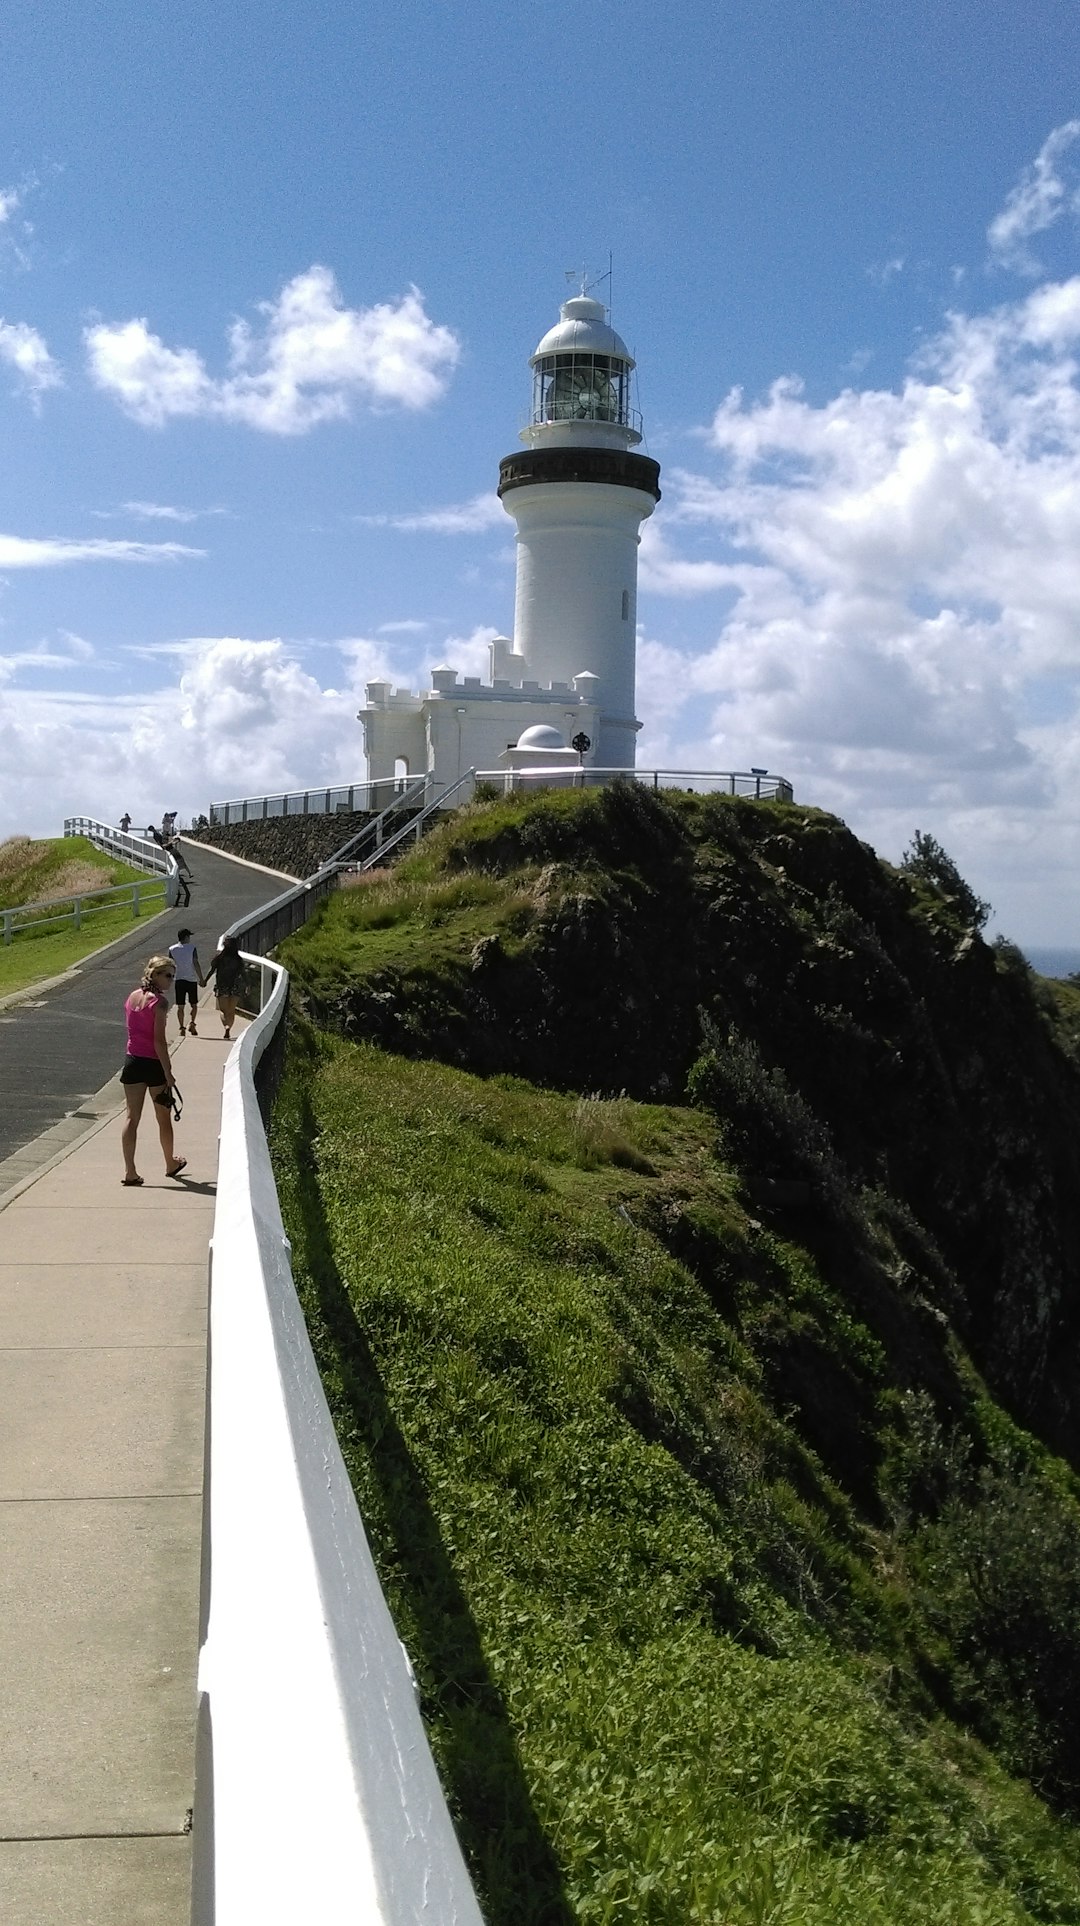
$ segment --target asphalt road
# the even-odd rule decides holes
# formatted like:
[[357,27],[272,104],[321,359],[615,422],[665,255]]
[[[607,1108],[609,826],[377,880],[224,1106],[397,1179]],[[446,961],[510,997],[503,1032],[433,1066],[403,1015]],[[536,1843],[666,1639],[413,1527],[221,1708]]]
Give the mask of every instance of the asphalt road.
[[[76,973],[48,990],[28,993],[28,1000],[0,1008],[0,1163],[76,1110],[122,1067],[125,1044],[123,1001],[139,979],[146,956],[167,949],[181,926],[191,927],[204,970],[214,952],[220,932],[241,914],[256,908],[288,887],[283,881],[200,845],[187,844],[184,849],[193,874],[191,904],[134,926],[131,933],[102,954],[79,965]],[[211,988],[205,1023],[210,1033],[218,1024]]]

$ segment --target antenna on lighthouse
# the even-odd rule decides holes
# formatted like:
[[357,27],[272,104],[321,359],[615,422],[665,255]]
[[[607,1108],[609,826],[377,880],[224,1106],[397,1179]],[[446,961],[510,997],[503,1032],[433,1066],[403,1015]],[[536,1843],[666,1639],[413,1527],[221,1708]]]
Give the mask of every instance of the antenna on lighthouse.
[[572,269],[564,270],[564,277],[568,283],[577,283],[579,297],[588,297],[592,292],[606,281],[608,282],[608,306],[610,310],[610,299],[612,272],[612,257],[609,251],[609,266],[606,271],[594,273],[591,279],[588,268],[584,266],[580,269]]

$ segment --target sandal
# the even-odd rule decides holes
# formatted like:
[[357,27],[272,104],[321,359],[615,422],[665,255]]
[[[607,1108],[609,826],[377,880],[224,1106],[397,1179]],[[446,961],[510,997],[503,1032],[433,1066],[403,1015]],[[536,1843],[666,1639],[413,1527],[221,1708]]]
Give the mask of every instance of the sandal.
[[167,1168],[167,1177],[174,1178],[178,1176],[187,1166],[187,1160],[182,1158],[170,1169]]
[[121,1181],[122,1187],[142,1187],[144,1180],[141,1176],[136,1175],[129,1177],[124,1177]]

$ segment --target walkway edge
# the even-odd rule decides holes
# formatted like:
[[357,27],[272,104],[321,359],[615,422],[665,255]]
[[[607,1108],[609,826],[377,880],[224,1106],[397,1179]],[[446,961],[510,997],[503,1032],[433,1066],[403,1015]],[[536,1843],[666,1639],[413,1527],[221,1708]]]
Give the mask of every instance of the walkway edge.
[[67,1117],[51,1127],[0,1163],[0,1213],[18,1197],[75,1150],[105,1127],[126,1106],[118,1073]]
[[252,870],[295,884],[301,882],[305,879],[247,859],[213,844],[203,842],[196,838],[184,835],[177,838],[196,850],[207,850]]

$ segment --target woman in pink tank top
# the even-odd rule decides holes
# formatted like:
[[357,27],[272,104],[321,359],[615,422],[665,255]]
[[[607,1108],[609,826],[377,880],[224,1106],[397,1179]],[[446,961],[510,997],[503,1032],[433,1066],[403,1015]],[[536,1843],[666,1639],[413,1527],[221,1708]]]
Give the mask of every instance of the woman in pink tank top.
[[125,1172],[122,1182],[125,1187],[141,1187],[143,1180],[134,1167],[137,1132],[148,1089],[153,1100],[167,1176],[176,1177],[186,1166],[186,1158],[176,1158],[170,1095],[174,1081],[166,1037],[168,989],[176,973],[171,958],[159,955],[149,958],[139,985],[126,1000],[127,1055],[121,1075],[127,1106],[127,1117],[122,1135]]

